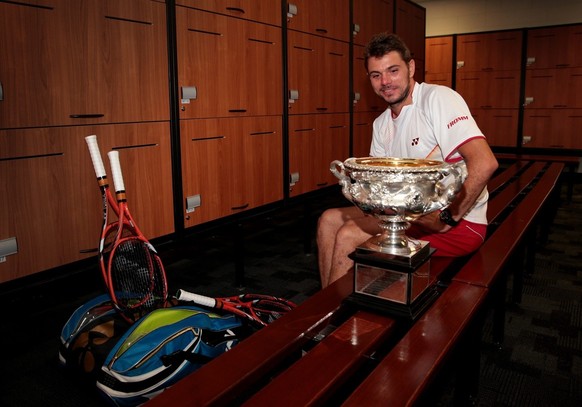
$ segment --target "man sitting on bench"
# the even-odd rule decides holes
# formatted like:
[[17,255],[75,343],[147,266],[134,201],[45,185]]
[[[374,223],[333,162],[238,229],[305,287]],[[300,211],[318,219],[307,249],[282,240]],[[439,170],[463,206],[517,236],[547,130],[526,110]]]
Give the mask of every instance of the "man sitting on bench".
[[[460,256],[473,252],[484,242],[487,224],[486,216],[488,195],[486,184],[499,165],[486,140],[473,118],[466,103],[459,94],[447,87],[414,82],[415,63],[408,48],[400,38],[393,34],[383,33],[374,37],[366,47],[365,56],[365,67],[375,92],[388,103],[388,109],[374,121],[370,155],[378,157],[393,157],[431,159],[449,162],[465,161],[467,173],[462,189],[455,200],[444,210],[426,215],[416,220],[407,232],[408,236],[427,241],[436,249],[435,256]],[[358,208],[354,207],[327,209],[319,219],[317,237],[320,276],[323,288],[347,273],[354,264],[348,256],[359,245],[372,236],[381,232],[377,219],[366,215]]]

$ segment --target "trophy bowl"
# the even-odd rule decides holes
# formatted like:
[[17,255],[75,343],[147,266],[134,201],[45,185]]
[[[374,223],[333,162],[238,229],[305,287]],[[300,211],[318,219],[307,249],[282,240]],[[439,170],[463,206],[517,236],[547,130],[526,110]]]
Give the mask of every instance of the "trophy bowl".
[[448,206],[460,189],[466,175],[466,169],[464,163],[449,164],[441,161],[424,159],[363,157],[365,158],[349,158],[343,162],[336,160],[330,164],[330,170],[339,180],[343,195],[365,213],[378,219],[382,232],[369,240],[363,245],[366,249],[397,256],[412,256],[427,244],[406,237],[405,231],[410,227],[410,222],[424,215]]

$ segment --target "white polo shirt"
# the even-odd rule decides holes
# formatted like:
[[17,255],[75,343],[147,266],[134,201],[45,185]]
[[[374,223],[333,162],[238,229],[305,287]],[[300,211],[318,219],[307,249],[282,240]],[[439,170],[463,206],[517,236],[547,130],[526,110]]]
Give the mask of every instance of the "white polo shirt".
[[[458,93],[445,86],[422,83],[415,83],[412,95],[412,104],[404,106],[398,117],[393,119],[389,108],[374,121],[373,128],[373,137],[371,146],[370,155],[376,157],[390,157],[413,158],[439,160],[451,163],[463,160],[457,149],[465,143],[475,138],[485,138],[474,120],[466,103]],[[472,209],[465,214],[464,218],[469,221],[483,224],[487,223],[486,215],[488,194],[486,187],[480,195]]]

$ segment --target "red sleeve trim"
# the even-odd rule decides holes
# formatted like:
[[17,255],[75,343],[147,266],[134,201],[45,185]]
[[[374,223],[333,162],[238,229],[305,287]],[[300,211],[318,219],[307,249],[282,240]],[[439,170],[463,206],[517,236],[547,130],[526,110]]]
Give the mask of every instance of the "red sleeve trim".
[[475,139],[485,139],[485,135],[479,135],[467,139],[453,149],[453,150],[445,159],[446,163],[447,162],[453,163],[461,161],[464,159],[462,157],[452,158],[451,157],[457,153],[459,148],[463,146],[465,144]]

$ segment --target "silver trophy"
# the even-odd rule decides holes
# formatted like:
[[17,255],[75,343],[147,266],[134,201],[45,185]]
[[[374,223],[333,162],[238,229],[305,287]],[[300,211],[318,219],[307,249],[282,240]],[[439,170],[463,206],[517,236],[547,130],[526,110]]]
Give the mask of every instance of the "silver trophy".
[[367,158],[350,158],[344,161],[333,161],[329,168],[339,180],[343,195],[366,214],[373,216],[378,220],[382,232],[360,245],[350,257],[355,260],[355,294],[404,305],[404,310],[398,308],[395,310],[415,318],[426,304],[420,307],[416,303],[433,283],[430,277],[430,256],[434,250],[427,242],[406,237],[406,231],[410,226],[410,222],[424,215],[448,206],[459,191],[466,176],[465,163],[449,164],[441,161],[420,159],[400,158]]

